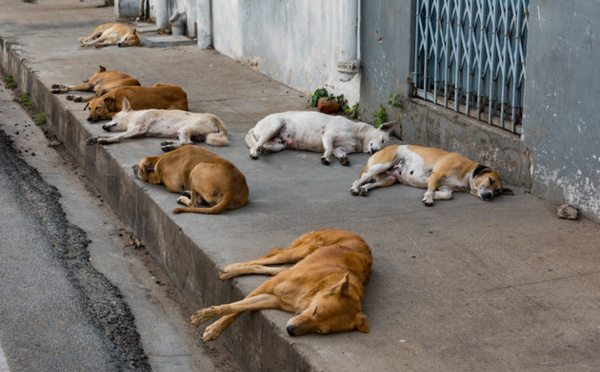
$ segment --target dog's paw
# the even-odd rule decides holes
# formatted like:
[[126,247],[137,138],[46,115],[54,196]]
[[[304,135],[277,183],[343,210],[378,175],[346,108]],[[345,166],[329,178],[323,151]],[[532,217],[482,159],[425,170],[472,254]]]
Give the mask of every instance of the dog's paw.
[[232,278],[235,276],[232,271],[228,270],[228,268],[226,267],[218,274],[218,278],[220,281],[224,281]]
[[98,143],[99,141],[98,137],[93,137],[89,138],[86,142],[88,145],[92,145]]
[[366,197],[367,195],[368,197],[368,190],[365,188],[361,188],[360,191],[360,196]]
[[[75,96],[71,95],[73,101],[76,102],[81,102],[83,101],[83,97],[81,96]],[[67,98],[68,100],[68,95]]]
[[263,155],[267,153],[267,151],[265,147],[263,146],[261,146],[257,148],[257,154],[259,154]]
[[214,306],[212,307],[199,310],[194,314],[192,315],[190,320],[192,325],[197,326],[215,317]]
[[356,196],[360,195],[359,194],[359,191],[357,189],[353,188],[351,188],[350,191],[351,195]]
[[254,153],[250,153],[250,158],[254,160],[257,160],[259,157],[259,155]]
[[53,90],[61,88],[61,85],[59,84],[55,84],[57,83],[51,85],[51,89],[53,89]]
[[218,323],[213,323],[212,325],[208,326],[205,330],[203,334],[203,341],[207,342],[215,340],[223,331],[219,325]]
[[340,160],[341,165],[346,166],[350,166],[350,163],[348,158],[346,157],[348,156],[343,156]]
[[182,195],[183,196],[178,197],[177,202],[178,203],[186,206],[190,206],[191,202],[190,198],[187,197]]
[[75,97],[73,94],[68,94],[65,98],[70,101],[74,101]]
[[171,144],[161,145],[161,150],[164,152],[169,152],[174,150],[178,148],[177,146]]
[[330,164],[330,160],[324,157],[321,158],[321,163],[324,165],[328,165]]

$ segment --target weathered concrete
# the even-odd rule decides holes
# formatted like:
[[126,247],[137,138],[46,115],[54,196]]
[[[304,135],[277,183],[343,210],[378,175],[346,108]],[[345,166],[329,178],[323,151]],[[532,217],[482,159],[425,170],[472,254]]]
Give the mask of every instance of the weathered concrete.
[[[600,272],[600,228],[590,221],[566,221],[555,218],[553,206],[517,189],[515,197],[501,197],[487,204],[465,193],[426,209],[421,202],[422,190],[398,186],[373,192],[368,198],[350,197],[349,188],[368,158],[365,154],[350,155],[351,167],[320,165],[320,154],[288,151],[250,160],[243,138],[247,130],[268,113],[305,108],[305,96],[211,50],[200,50],[196,47],[82,49],[75,40],[95,26],[112,20],[112,9],[89,8],[90,3],[73,0],[42,1],[32,4],[0,0],[0,61],[3,70],[15,77],[20,88],[28,91],[38,109],[46,113],[66,148],[116,213],[127,220],[193,307],[207,306],[240,299],[265,278],[245,277],[225,282],[216,281],[217,271],[227,264],[256,258],[275,246],[285,246],[301,233],[326,227],[343,228],[361,234],[373,249],[374,265],[364,304],[372,332],[290,338],[283,328],[290,315],[276,310],[242,315],[222,336],[247,370],[395,371],[474,370],[586,371],[600,368],[597,344],[600,339]],[[146,86],[160,81],[179,84],[187,91],[192,111],[216,113],[231,130],[231,146],[210,149],[234,162],[246,175],[250,188],[250,203],[246,207],[217,216],[173,215],[176,195],[133,178],[130,167],[144,156],[160,154],[159,139],[141,139],[103,147],[84,144],[89,135],[103,133],[99,125],[86,123],[83,105],[49,93],[51,83],[74,83],[88,77],[99,65],[134,75]]]

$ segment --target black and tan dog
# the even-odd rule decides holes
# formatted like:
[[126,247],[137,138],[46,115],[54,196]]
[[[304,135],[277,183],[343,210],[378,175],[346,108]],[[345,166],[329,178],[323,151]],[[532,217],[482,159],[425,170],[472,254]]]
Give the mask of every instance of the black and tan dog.
[[452,198],[453,191],[469,192],[483,200],[491,200],[499,194],[515,195],[512,190],[505,188],[497,172],[486,166],[468,159],[457,153],[448,152],[440,149],[410,145],[395,145],[386,148],[371,156],[361,174],[361,178],[355,181],[350,189],[352,194],[366,196],[372,188],[391,186],[397,182],[416,187],[427,189],[423,198],[423,203],[428,206],[433,205],[433,200],[447,200]]
[[[333,229],[324,229],[305,234],[298,238],[287,248],[276,248],[261,258],[249,262],[232,264],[224,268],[218,278],[222,280],[245,274],[258,274],[275,275],[253,291],[243,300],[233,303],[199,310],[191,318],[192,324],[197,326],[213,318],[222,317],[206,329],[203,336],[204,341],[214,340],[244,312],[265,309],[277,309],[298,314],[288,321],[286,329],[291,336],[298,336],[311,333],[324,334],[357,330],[368,334],[370,330],[366,317],[362,311],[361,300],[364,296],[364,286],[369,280],[372,263],[371,249],[361,236],[348,231]],[[265,265],[295,264],[291,267],[287,265],[281,266],[265,266]]]
[[[249,191],[245,176],[234,164],[206,149],[192,145],[186,145],[160,156],[153,156],[142,158],[134,168],[134,172],[144,181],[154,184],[163,184],[169,192],[180,193],[189,193],[190,197],[181,195],[176,201],[187,206],[175,209],[174,213],[190,212],[205,214],[218,214],[228,210],[240,208],[247,204]],[[207,204],[209,207],[200,207],[200,204]]]

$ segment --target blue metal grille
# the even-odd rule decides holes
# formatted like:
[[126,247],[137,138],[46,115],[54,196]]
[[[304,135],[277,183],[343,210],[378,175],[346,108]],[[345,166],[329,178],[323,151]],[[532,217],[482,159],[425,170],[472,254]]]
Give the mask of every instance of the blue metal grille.
[[529,0],[416,0],[415,45],[415,57],[413,77],[414,95],[511,131],[515,133],[521,133],[522,108],[526,57]]

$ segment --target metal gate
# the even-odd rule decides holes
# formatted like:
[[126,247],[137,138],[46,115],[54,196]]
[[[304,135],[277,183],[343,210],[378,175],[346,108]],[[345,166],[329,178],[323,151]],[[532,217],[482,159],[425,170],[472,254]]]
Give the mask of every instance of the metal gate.
[[413,78],[414,95],[511,131],[515,133],[521,133],[522,106],[525,77],[529,0],[416,0],[415,53]]

